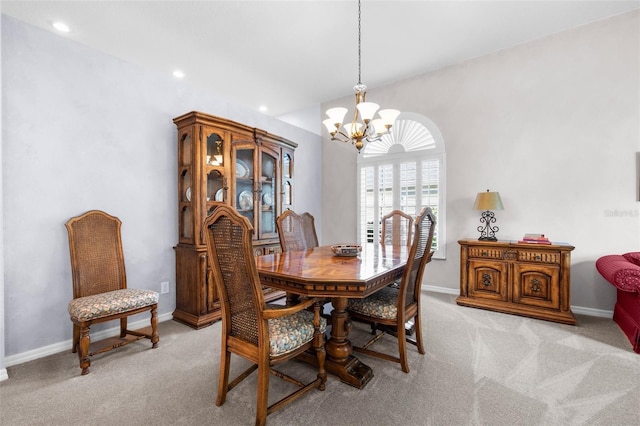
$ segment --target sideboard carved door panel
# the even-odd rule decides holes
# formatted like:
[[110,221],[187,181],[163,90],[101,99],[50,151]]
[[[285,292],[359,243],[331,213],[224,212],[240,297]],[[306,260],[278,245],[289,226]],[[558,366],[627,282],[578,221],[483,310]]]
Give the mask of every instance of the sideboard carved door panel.
[[508,278],[507,264],[503,262],[485,261],[470,261],[469,276],[469,293],[471,297],[476,297],[489,299],[506,301],[508,297],[507,286],[507,276]]

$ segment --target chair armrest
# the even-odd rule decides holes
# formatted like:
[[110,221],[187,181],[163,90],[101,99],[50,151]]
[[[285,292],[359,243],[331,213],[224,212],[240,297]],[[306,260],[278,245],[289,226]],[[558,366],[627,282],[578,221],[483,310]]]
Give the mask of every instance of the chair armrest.
[[596,269],[606,280],[617,288],[624,291],[631,292],[640,292],[640,266],[633,264],[621,255],[609,255],[599,258],[596,262]]
[[262,312],[263,318],[268,319],[278,318],[296,313],[313,305],[318,299],[314,298],[310,298],[299,303],[295,305],[277,309],[266,309]]

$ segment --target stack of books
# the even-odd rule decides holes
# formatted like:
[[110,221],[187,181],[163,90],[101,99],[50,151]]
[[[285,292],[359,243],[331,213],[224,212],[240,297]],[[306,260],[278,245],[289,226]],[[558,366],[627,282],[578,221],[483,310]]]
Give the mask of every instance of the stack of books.
[[543,234],[538,234],[526,233],[522,239],[518,241],[518,243],[535,244],[551,244],[551,241]]

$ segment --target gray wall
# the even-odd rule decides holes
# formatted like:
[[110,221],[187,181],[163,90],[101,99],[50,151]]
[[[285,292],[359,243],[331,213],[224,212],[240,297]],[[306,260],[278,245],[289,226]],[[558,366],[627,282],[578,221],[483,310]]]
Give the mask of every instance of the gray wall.
[[[45,353],[69,348],[72,328],[66,309],[72,290],[67,236],[64,224],[69,218],[91,209],[101,209],[123,220],[122,234],[129,287],[160,290],[160,281],[171,281],[171,292],[160,297],[159,315],[169,317],[175,306],[175,269],[173,247],[177,242],[176,172],[177,132],[171,119],[193,109],[224,117],[266,130],[299,143],[295,163],[298,180],[294,198],[297,210],[309,211],[320,219],[320,136],[226,101],[167,75],[157,74],[2,15],[2,145],[4,245],[4,339],[6,356],[14,361],[29,359],[31,352]],[[115,326],[95,326],[96,331]]]
[[[424,284],[448,288],[455,292],[459,287],[459,238],[477,238],[480,212],[472,210],[476,193],[489,189],[500,192],[506,209],[496,212],[499,238],[516,240],[530,232],[544,233],[553,240],[572,243],[576,248],[572,254],[572,305],[590,310],[612,311],[615,300],[615,289],[603,280],[594,268],[595,259],[605,254],[640,250],[640,213],[636,195],[636,152],[640,152],[640,12],[636,11],[570,30],[368,92],[367,99],[384,107],[423,114],[437,125],[444,138],[447,162],[447,260],[433,260],[428,269]],[[345,241],[346,236],[356,239],[356,153],[352,146],[330,141],[324,134],[323,163],[331,173],[323,173],[323,237],[325,243]],[[322,110],[339,105],[351,107],[354,99],[350,96],[322,105]]]

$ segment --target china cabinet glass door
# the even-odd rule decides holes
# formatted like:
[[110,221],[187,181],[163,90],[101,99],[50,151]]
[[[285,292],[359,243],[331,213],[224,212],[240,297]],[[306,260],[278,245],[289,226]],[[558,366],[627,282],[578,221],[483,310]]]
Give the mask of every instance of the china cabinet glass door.
[[289,209],[293,209],[293,152],[283,148],[282,161],[282,169],[281,173],[282,177],[282,210],[283,212]]
[[278,152],[267,147],[263,146],[260,152],[260,165],[259,190],[260,222],[259,220],[260,239],[269,238],[277,238],[276,225],[276,220],[278,213],[279,197],[278,190],[278,164],[279,156]]
[[210,215],[218,203],[224,203],[228,197],[228,187],[227,176],[225,176],[225,162],[224,154],[225,142],[220,132],[205,133],[206,139],[206,145],[205,150],[206,154],[203,158],[206,175],[206,205],[207,211],[206,215]]
[[242,145],[235,148],[235,161],[234,168],[235,182],[233,198],[233,204],[237,211],[247,218],[256,228],[256,217],[254,212],[255,204],[255,189],[254,180],[255,176],[254,171],[254,163],[255,147],[251,145],[243,146]]

